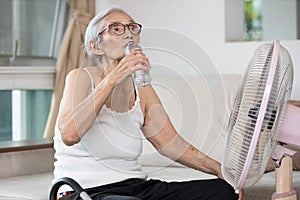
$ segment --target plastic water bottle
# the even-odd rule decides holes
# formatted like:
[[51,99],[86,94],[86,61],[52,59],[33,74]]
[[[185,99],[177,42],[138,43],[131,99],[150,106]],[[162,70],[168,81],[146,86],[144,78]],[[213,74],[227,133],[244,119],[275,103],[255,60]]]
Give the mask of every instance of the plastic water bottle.
[[[133,78],[133,79],[135,83],[138,88],[143,87],[144,87],[150,84],[151,80],[151,78],[150,73],[146,73],[142,70],[137,70],[132,74]],[[126,46],[125,49],[125,53],[126,57],[131,51],[133,51],[137,50],[142,51],[142,48],[137,44],[133,41],[129,41]]]

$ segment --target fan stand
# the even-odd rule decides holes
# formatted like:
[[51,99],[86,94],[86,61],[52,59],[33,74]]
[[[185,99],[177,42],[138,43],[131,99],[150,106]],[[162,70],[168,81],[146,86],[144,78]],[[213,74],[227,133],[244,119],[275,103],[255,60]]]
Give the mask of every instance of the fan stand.
[[[294,155],[295,151],[285,148],[281,145],[277,145],[273,153],[273,158],[278,161],[280,161],[280,167],[276,168],[276,192],[272,196],[272,200],[297,200],[297,196],[295,191],[292,187],[292,177],[293,173],[292,160],[292,155]],[[287,104],[287,109],[285,119],[283,125],[279,132],[277,140],[284,144],[289,144],[295,146],[300,147],[300,137],[299,133],[300,127],[300,123],[295,122],[295,119],[300,119],[300,108],[290,104]]]
[[284,156],[281,161],[281,166],[275,169],[276,177],[276,191],[272,196],[272,200],[297,200],[297,195],[295,191],[292,187],[292,157],[290,156]]

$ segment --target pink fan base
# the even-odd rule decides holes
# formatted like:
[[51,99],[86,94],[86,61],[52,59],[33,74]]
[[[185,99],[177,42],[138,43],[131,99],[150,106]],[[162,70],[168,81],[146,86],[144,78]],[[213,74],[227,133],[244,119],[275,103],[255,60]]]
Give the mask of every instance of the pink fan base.
[[297,200],[295,196],[296,194],[295,190],[293,188],[291,191],[282,193],[274,193],[272,196],[272,200],[281,200],[279,199],[288,200]]

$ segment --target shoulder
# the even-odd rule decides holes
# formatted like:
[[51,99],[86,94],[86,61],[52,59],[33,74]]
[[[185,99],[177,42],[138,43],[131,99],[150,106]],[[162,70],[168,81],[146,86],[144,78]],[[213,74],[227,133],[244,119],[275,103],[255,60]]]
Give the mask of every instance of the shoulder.
[[76,68],[70,71],[67,75],[67,77],[79,76],[80,74],[80,76],[83,75],[87,75],[87,74],[86,70],[87,71],[90,73],[96,73],[94,72],[99,71],[99,68],[95,67],[87,67],[85,68]]
[[83,71],[82,68],[76,68],[74,69],[69,72],[68,73],[66,77],[66,79],[71,79],[76,77],[82,74]]
[[67,74],[65,84],[65,89],[66,91],[70,91],[84,93],[89,93],[92,87],[90,78],[91,79],[87,72],[81,68],[77,68],[72,70]]
[[102,73],[99,72],[101,71],[100,68],[96,67],[88,67],[86,68],[77,68],[72,70],[67,74],[66,79],[71,81],[74,80],[86,80],[90,79],[89,74],[94,78],[96,78],[97,74],[98,76]]

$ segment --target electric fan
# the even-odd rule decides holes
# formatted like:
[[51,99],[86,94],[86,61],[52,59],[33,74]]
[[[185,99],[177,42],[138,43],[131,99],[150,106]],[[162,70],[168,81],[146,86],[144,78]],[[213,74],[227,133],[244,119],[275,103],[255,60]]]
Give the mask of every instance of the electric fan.
[[293,68],[291,59],[287,50],[280,45],[279,41],[274,41],[273,43],[261,45],[256,51],[250,62],[237,93],[229,121],[228,126],[228,133],[226,139],[224,153],[222,163],[222,172],[226,181],[230,183],[235,188],[237,193],[240,189],[249,187],[253,185],[263,176],[270,157],[276,161],[276,191],[271,198],[273,199],[296,200],[296,195],[291,185],[292,179],[292,172],[291,157],[294,152],[282,146],[289,144],[300,146],[300,126],[296,123],[296,119],[300,117],[300,108],[291,105],[287,103],[291,94],[293,78]]

